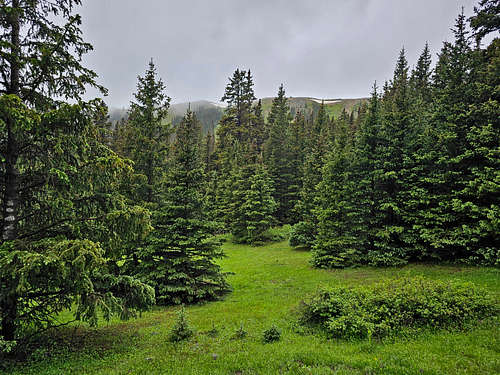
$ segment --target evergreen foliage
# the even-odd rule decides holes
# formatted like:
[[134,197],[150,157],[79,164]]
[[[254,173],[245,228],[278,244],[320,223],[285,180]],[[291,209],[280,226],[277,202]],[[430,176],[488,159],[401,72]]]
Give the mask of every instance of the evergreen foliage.
[[[494,39],[486,49],[472,48],[463,13],[458,16],[454,29],[455,41],[444,43],[434,70],[432,66],[428,44],[424,49],[414,70],[410,73],[403,49],[398,59],[393,79],[385,84],[382,95],[374,91],[366,114],[356,134],[352,148],[340,150],[338,141],[343,138],[341,122],[337,121],[332,151],[324,168],[319,197],[308,211],[316,215],[318,222],[318,233],[314,247],[313,263],[320,267],[342,267],[360,264],[395,265],[418,259],[435,259],[497,265],[499,261],[498,242],[499,193],[498,182],[499,114],[498,95],[494,88],[498,86],[498,38]],[[482,38],[480,21],[473,17],[472,25]],[[304,198],[301,204],[309,202]]]
[[149,237],[146,244],[138,253],[141,262],[138,266],[139,274],[150,284],[155,287],[158,304],[168,304],[192,303],[200,301],[217,299],[230,289],[215,260],[223,255],[218,241],[213,238],[215,228],[212,222],[206,220],[202,213],[203,201],[203,166],[201,156],[201,126],[192,112],[188,111],[184,119],[177,127],[170,168],[166,177],[162,182],[163,188],[160,194],[160,202],[157,210],[153,212],[154,230]]
[[177,318],[168,337],[169,341],[177,343],[183,341],[187,340],[194,335],[194,330],[190,326],[186,316],[184,306],[182,306],[177,315]]
[[249,184],[249,188],[245,193],[245,199],[242,208],[244,213],[246,229],[245,233],[244,242],[255,245],[265,240],[265,232],[270,229],[274,221],[273,215],[277,206],[272,195],[273,191],[271,179],[268,176],[267,171],[262,164],[258,164],[255,173],[250,177]]
[[[154,289],[133,278],[117,272],[117,262],[123,254],[122,244],[145,236],[150,229],[149,212],[142,207],[130,204],[120,191],[121,184],[132,172],[131,165],[119,157],[103,144],[105,110],[100,101],[82,102],[81,97],[87,85],[103,89],[95,83],[96,74],[81,65],[81,57],[93,48],[81,39],[80,18],[73,10],[81,1],[57,0],[51,2],[14,0],[0,3],[0,88],[1,176],[2,237],[0,245],[0,335],[3,341],[27,340],[31,333],[58,325],[57,317],[62,310],[76,308],[75,318],[96,324],[100,312],[107,320],[114,312],[123,318],[131,317],[135,311],[147,309],[154,301]],[[78,103],[71,105],[64,103],[67,98]],[[60,16],[58,22],[54,21],[56,15]]]
[[[266,120],[267,105],[255,99],[252,72],[236,68],[221,99],[229,105],[220,119],[220,109],[202,114],[210,123],[204,130],[190,108],[182,119],[175,118],[175,135],[168,121],[170,101],[152,59],[144,75],[138,77],[137,89],[126,120],[111,125],[106,106],[100,100],[82,101],[86,86],[107,91],[96,83],[97,74],[82,65],[82,57],[93,48],[81,38],[80,17],[73,12],[81,0],[26,1],[0,1],[0,200],[1,217],[0,266],[0,347],[10,348],[31,333],[57,325],[56,316],[65,309],[75,309],[75,319],[96,324],[100,315],[108,320],[114,313],[125,319],[157,302],[161,304],[191,303],[219,298],[231,289],[216,262],[223,254],[214,234],[230,231],[235,241],[258,245],[270,239],[273,224],[291,224],[290,245],[312,248],[312,262],[316,267],[395,266],[419,259],[500,265],[500,91],[499,3],[495,0],[480,0],[468,23],[462,11],[453,27],[454,41],[444,43],[434,66],[428,43],[411,70],[403,48],[399,54],[392,79],[379,91],[375,83],[369,103],[331,115],[324,102],[292,111],[282,83]],[[353,317],[351,313],[327,324],[337,335],[366,335],[392,322],[362,321],[367,316]],[[188,330],[182,315],[175,337],[184,337]]]
[[283,86],[282,84],[279,88],[277,97],[273,99],[271,111],[268,117],[269,129],[269,135],[265,144],[265,150],[264,155],[266,164],[275,189],[273,197],[277,204],[277,208],[275,216],[280,223],[290,223],[293,219],[292,210],[296,201],[290,198],[290,188],[293,188],[293,175],[291,169],[291,163],[293,160],[291,156],[290,144],[288,138],[291,116]]
[[157,77],[156,69],[152,59],[144,76],[138,76],[137,90],[134,94],[135,101],[131,102],[128,119],[120,134],[124,138],[119,141],[124,146],[116,151],[121,155],[134,161],[134,169],[138,175],[139,184],[135,186],[134,198],[147,203],[157,203],[160,183],[167,167],[167,160],[169,148],[170,126],[166,120],[171,99],[164,93],[165,86],[161,79]]

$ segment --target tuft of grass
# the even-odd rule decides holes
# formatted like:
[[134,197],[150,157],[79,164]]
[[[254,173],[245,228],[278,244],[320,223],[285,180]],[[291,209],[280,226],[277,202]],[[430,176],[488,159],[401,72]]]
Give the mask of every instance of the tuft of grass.
[[[261,247],[233,244],[225,241],[223,247],[227,257],[221,260],[222,270],[235,272],[227,278],[234,291],[223,300],[185,308],[190,324],[200,332],[209,331],[215,323],[219,336],[199,335],[179,344],[168,342],[168,335],[176,317],[177,307],[159,307],[137,319],[125,323],[116,320],[96,329],[80,324],[76,332],[70,327],[58,331],[59,343],[57,352],[48,341],[43,360],[10,364],[9,368],[0,370],[1,375],[26,375],[87,374],[91,375],[146,374],[208,374],[212,375],[233,374],[345,374],[500,374],[500,323],[497,317],[481,320],[463,330],[425,330],[419,333],[378,339],[345,341],[328,339],[325,335],[311,335],[292,326],[291,322],[298,317],[297,308],[301,300],[317,291],[319,287],[348,287],[373,284],[385,278],[423,276],[429,279],[446,281],[453,280],[471,282],[485,289],[498,300],[500,296],[500,270],[494,268],[423,264],[413,264],[396,268],[375,268],[369,267],[341,270],[320,270],[312,268],[309,263],[310,253],[292,250],[286,242],[274,243]],[[260,333],[274,323],[282,329],[282,339],[274,343],[272,349],[262,343]],[[238,326],[248,332],[244,340],[231,340]]]

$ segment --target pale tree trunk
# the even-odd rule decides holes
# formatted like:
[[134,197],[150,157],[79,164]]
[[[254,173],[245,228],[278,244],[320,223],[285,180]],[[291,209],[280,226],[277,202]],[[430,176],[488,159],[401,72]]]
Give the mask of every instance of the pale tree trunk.
[[[8,118],[6,122],[7,128],[7,143],[5,159],[5,169],[3,199],[2,216],[2,242],[15,240],[17,236],[19,193],[19,182],[18,180],[19,172],[17,168],[18,148],[14,130],[16,126]],[[15,340],[18,298],[12,278],[6,280],[0,280],[7,290],[0,302],[1,319],[0,334],[6,340]],[[20,22],[18,13],[15,11],[10,20],[11,32],[10,81],[9,94],[20,95]],[[19,0],[12,0],[12,6],[14,10],[19,9]]]

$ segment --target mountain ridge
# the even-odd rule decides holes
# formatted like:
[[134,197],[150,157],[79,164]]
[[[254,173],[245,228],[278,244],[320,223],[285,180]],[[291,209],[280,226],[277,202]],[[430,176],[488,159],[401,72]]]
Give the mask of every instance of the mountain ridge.
[[[175,103],[170,106],[168,119],[174,126],[178,124],[186,112],[188,108],[195,112],[202,125],[204,135],[209,131],[213,132],[222,116],[226,105],[223,103],[206,100],[195,100],[197,101]],[[362,104],[367,102],[369,98],[323,98],[305,97],[288,97],[288,104],[293,115],[299,111],[304,111],[306,116],[316,115],[322,102],[324,102],[327,113],[331,116],[337,118],[344,109],[349,113],[358,109]],[[114,124],[127,117],[128,108],[121,108],[111,107],[109,111],[110,115],[110,121]],[[267,118],[270,111],[274,97],[265,97],[260,99],[262,103],[263,114]]]

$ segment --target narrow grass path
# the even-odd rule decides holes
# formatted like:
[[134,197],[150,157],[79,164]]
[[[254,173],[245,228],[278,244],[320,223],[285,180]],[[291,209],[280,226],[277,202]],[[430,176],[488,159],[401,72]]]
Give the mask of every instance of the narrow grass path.
[[[225,374],[431,374],[500,374],[500,333],[498,320],[482,321],[475,328],[461,332],[424,332],[416,337],[401,337],[396,340],[347,342],[298,333],[294,322],[296,308],[302,299],[316,290],[319,285],[351,285],[375,282],[381,278],[399,275],[421,275],[437,279],[458,279],[473,282],[500,296],[500,273],[499,269],[426,265],[412,265],[400,268],[377,269],[369,268],[330,271],[313,269],[308,262],[310,253],[291,249],[286,242],[256,248],[226,243],[224,248],[228,257],[222,261],[223,270],[235,273],[228,280],[235,290],[222,301],[187,308],[188,319],[197,332],[195,338],[188,342],[175,345],[168,342],[167,338],[178,308],[158,308],[134,321],[124,323],[114,322],[96,329],[91,329],[83,326],[66,330],[58,339],[70,344],[72,350],[39,351],[38,361],[16,368],[11,374]],[[282,331],[282,341],[271,344],[262,344],[262,331],[275,323]],[[234,339],[233,334],[241,325],[249,334],[243,339]],[[208,333],[214,328],[217,332],[216,336]]]

